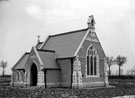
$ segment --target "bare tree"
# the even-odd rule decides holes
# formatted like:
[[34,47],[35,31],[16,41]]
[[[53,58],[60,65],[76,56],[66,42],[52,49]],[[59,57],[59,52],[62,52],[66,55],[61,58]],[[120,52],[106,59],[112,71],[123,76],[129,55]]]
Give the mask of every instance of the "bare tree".
[[121,74],[120,70],[121,71],[120,69],[121,65],[122,67],[124,63],[125,64],[127,60],[127,58],[123,56],[120,55],[116,57],[115,61],[116,63],[119,67],[119,77]]
[[[123,69],[120,69],[120,75],[124,74],[123,71],[124,73]],[[114,75],[119,75],[119,70],[116,70],[116,74]]]
[[109,71],[109,77],[111,75],[111,71],[110,68],[112,64],[113,66],[114,62],[113,57],[108,57],[110,56],[106,57],[106,61],[108,65]]
[[132,69],[128,70],[127,71],[127,75],[135,75],[135,65]]
[[131,75],[132,70],[131,69],[126,71],[126,75]]
[[1,61],[0,63],[0,67],[4,68],[3,69],[3,77],[5,73],[5,69],[8,65],[7,64],[7,62]]
[[135,75],[135,65],[132,70],[132,75]]

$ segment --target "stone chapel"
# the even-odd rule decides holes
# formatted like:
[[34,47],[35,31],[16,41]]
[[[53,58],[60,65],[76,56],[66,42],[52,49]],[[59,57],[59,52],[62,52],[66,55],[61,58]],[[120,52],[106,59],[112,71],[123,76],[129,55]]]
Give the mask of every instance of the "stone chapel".
[[106,67],[106,57],[104,51],[102,47],[95,31],[95,21],[93,15],[88,17],[88,21],[87,23],[88,27],[83,29],[72,31],[60,34],[53,35],[49,35],[47,39],[43,42],[38,41],[37,45],[32,47],[30,52],[26,52],[18,61],[14,66],[12,69],[11,85],[14,86],[45,86],[45,88],[56,87],[60,87],[81,88],[102,87],[109,86],[108,81]]

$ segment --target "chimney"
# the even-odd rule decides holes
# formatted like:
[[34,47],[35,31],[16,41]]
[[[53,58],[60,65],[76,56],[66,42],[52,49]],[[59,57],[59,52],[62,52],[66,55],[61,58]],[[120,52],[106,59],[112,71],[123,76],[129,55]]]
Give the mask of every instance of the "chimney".
[[89,17],[87,23],[88,24],[88,28],[95,28],[95,23],[94,16],[92,15],[90,16]]

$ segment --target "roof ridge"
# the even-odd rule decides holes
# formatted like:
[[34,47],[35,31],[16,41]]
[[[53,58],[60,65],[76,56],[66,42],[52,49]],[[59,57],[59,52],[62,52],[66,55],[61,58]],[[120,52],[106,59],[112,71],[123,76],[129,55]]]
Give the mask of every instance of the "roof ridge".
[[45,42],[44,40],[43,42],[39,48],[39,49],[43,49],[42,48],[45,44],[49,38],[50,36],[49,34],[46,39],[45,38]]
[[37,49],[37,51],[48,52],[56,52],[54,50],[50,50],[42,49]]
[[36,47],[44,42],[39,42],[34,46]]
[[25,52],[25,54],[30,54],[30,52]]
[[39,44],[42,44],[44,42],[39,42]]
[[49,37],[51,37],[63,35],[68,34],[75,33],[79,31],[83,31],[89,29],[87,28],[83,29],[82,29],[71,31],[63,33],[53,34],[55,35],[49,35]]
[[39,55],[37,49],[34,47],[32,47],[39,61],[42,66],[43,64],[43,63],[40,56]]

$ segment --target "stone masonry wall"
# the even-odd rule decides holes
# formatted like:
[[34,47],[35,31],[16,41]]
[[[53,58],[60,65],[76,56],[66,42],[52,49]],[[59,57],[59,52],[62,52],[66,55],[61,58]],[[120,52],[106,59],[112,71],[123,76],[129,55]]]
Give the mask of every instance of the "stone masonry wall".
[[61,87],[71,87],[72,83],[71,85],[71,59],[60,59],[62,60],[57,60],[57,62],[61,69]]
[[[39,71],[40,70],[40,66],[39,67],[40,64],[38,60],[38,59],[33,49],[30,54],[26,65],[26,77],[25,77],[25,85],[30,86],[30,68],[31,68],[32,63],[35,63],[37,67],[37,74]],[[38,79],[38,78],[37,78]],[[38,80],[37,81],[38,81]]]
[[61,70],[47,70],[46,74],[46,78],[47,88],[52,87],[60,87],[60,80],[61,76],[60,78]]
[[23,70],[14,70],[13,73],[12,82],[11,80],[12,84],[10,85],[15,86],[24,86],[24,74]]
[[[84,87],[87,86],[104,86],[104,59],[105,55],[101,46],[100,42],[96,42],[88,40],[85,40],[83,44],[78,53],[79,59],[81,63],[82,78],[83,85]],[[86,54],[87,50],[90,45],[93,45],[97,50],[97,51],[99,58],[99,77],[86,77],[86,61],[87,63],[86,59],[87,61],[86,56]],[[87,36],[87,37],[88,38],[90,35]]]

